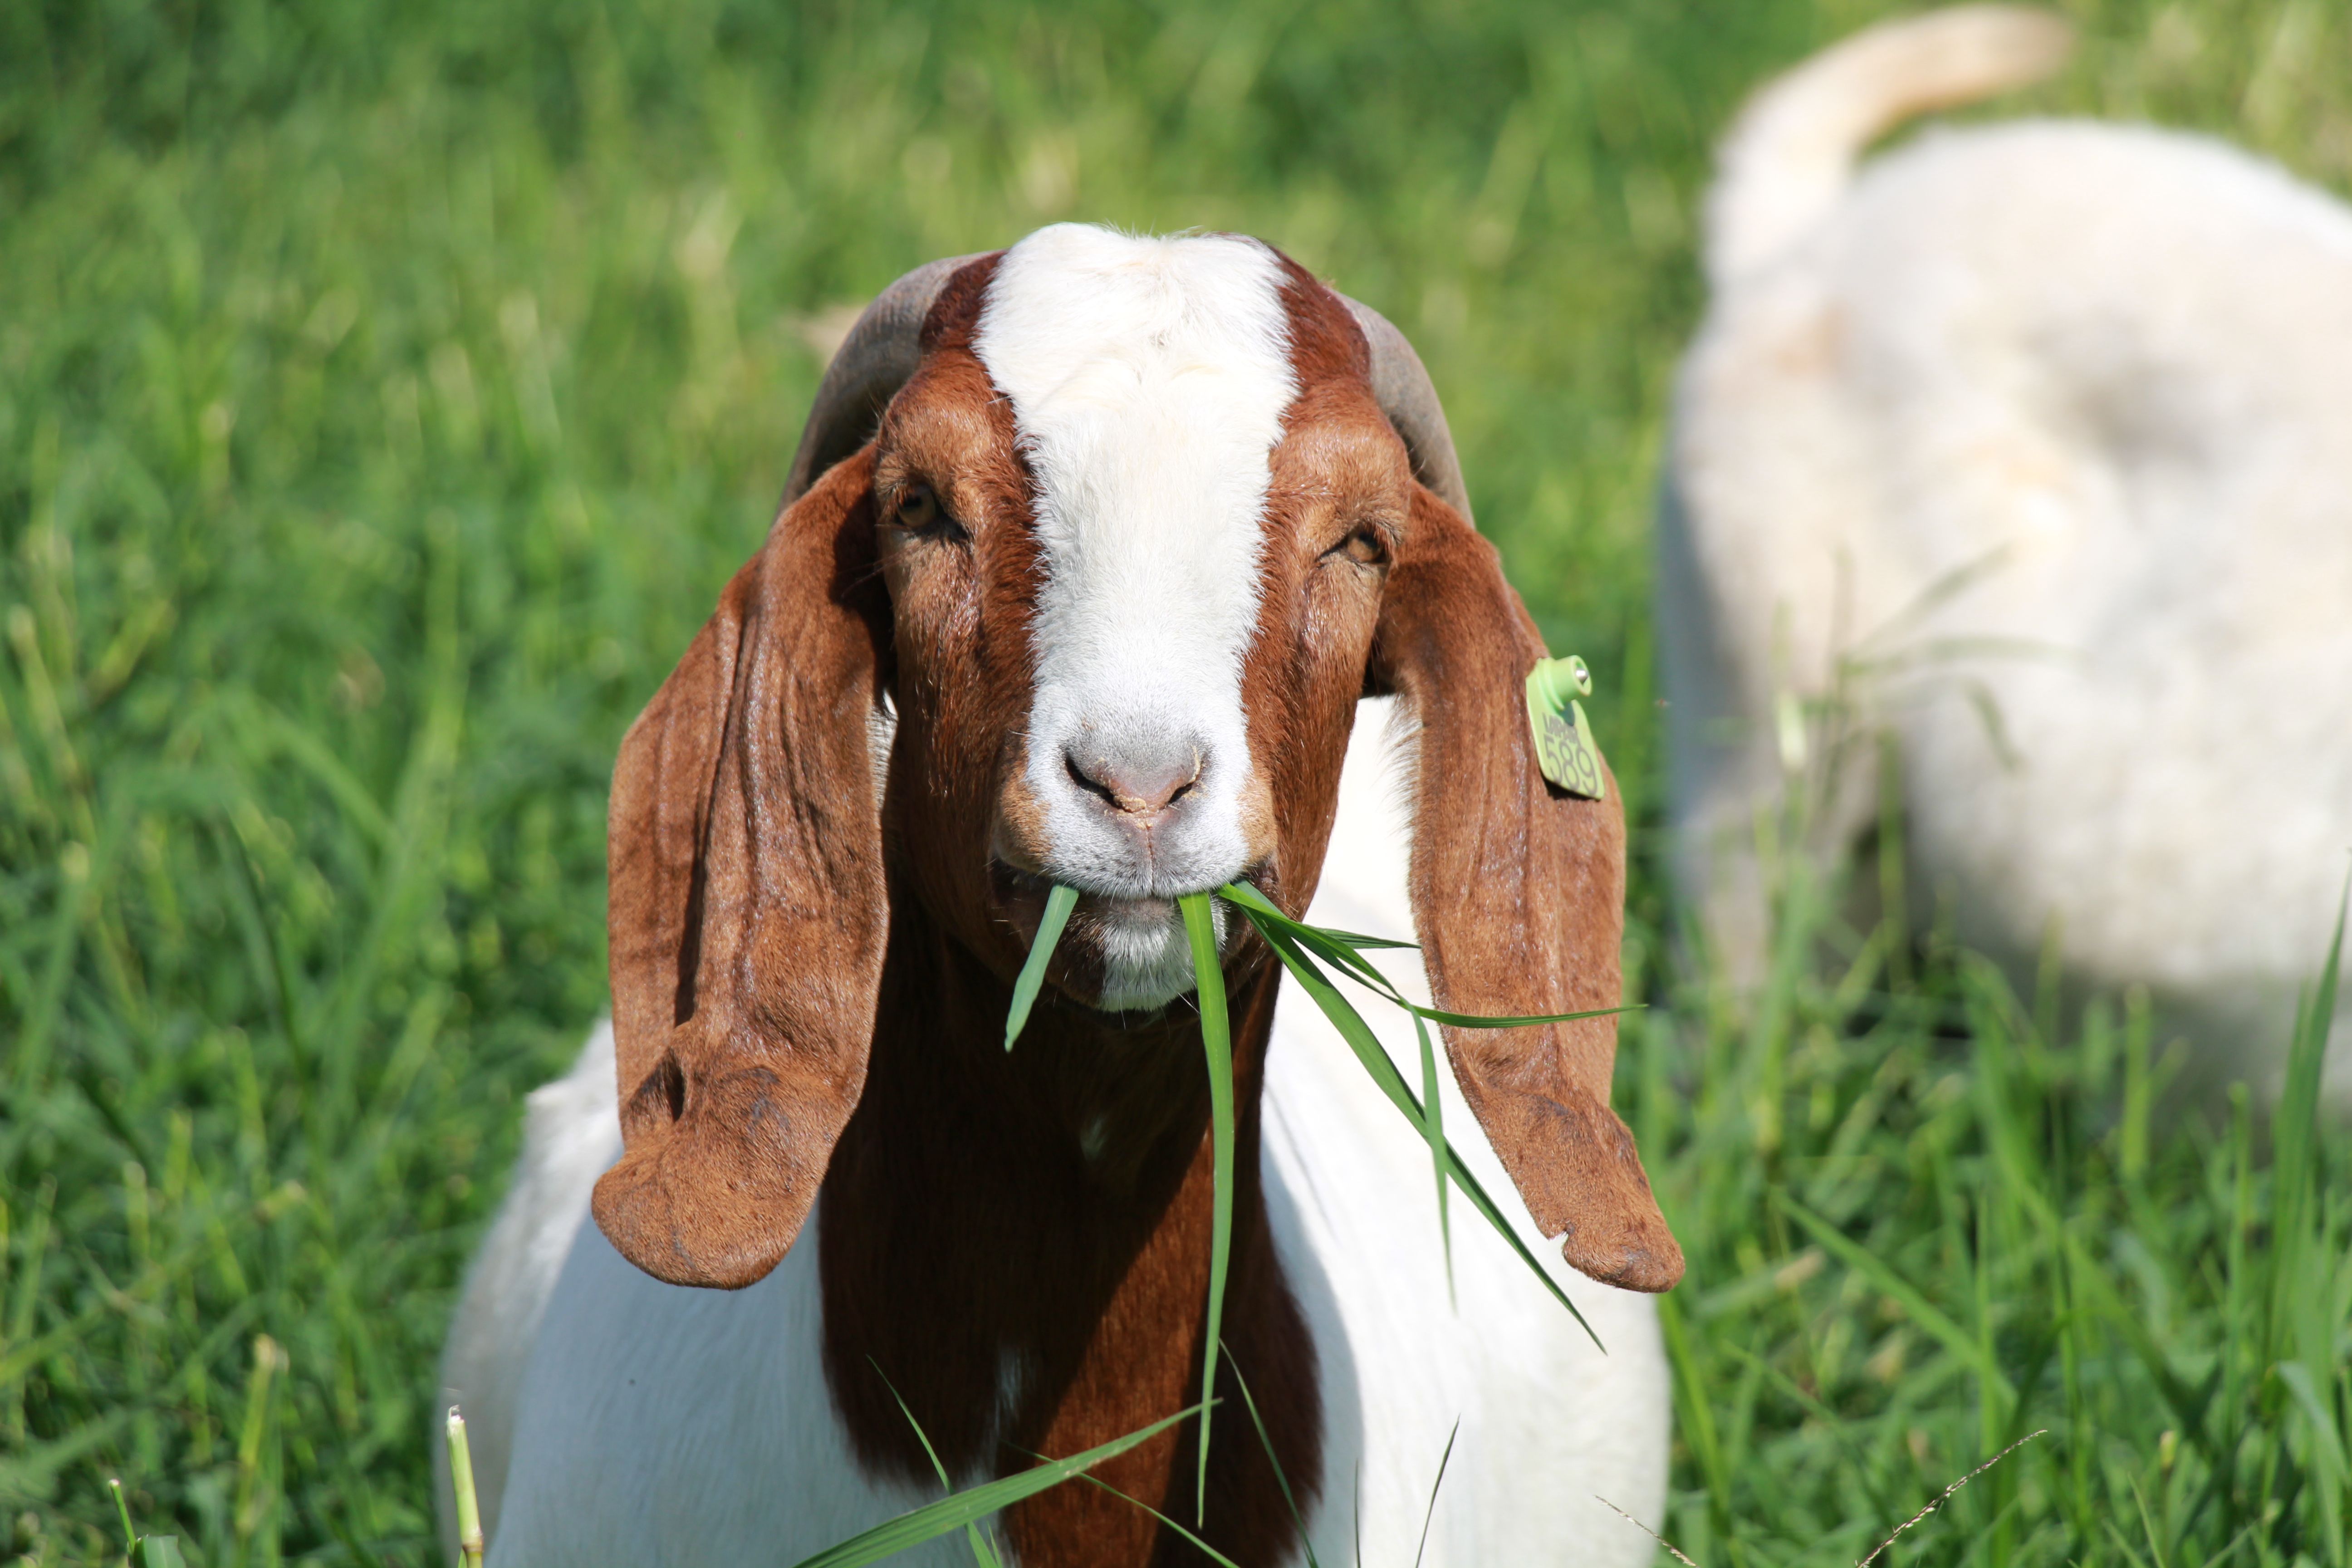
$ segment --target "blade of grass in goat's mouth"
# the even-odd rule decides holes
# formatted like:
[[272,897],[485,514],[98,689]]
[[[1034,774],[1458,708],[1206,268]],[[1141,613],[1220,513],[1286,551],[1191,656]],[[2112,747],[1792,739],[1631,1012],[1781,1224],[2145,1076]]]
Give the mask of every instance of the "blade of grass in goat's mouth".
[[1006,1026],[1005,1048],[1009,1053],[1024,1028],[1044,983],[1046,967],[1078,897],[1076,889],[1057,883],[1051,888],[1030,952],[1015,982]]
[[[1195,1523],[1205,1519],[1205,1491],[1211,1426],[1206,1412],[1213,1398],[1222,1331],[1223,1304],[1230,1261],[1234,1178],[1234,1105],[1230,1027],[1211,894],[1198,891],[1177,900],[1192,948],[1206,1068],[1211,1090],[1213,1175],[1212,1247],[1203,1352],[1202,1396]],[[1042,988],[1046,967],[1078,895],[1074,889],[1057,883],[1052,889],[1029,954],[1016,981],[1007,1022],[1005,1047],[1011,1051]]]
[[1193,955],[1205,1061],[1211,1090],[1213,1173],[1212,1247],[1206,1328],[1203,1342],[1203,1402],[1197,1469],[1196,1523],[1205,1522],[1205,1494],[1211,1429],[1208,1408],[1213,1397],[1222,1329],[1222,1310],[1230,1255],[1234,1173],[1234,1102],[1229,1022],[1211,896],[1205,892],[1184,895],[1179,902]]
[[[1412,1003],[1363,955],[1365,950],[1414,945],[1311,926],[1288,917],[1255,889],[1237,882],[1220,889],[1220,895],[1247,918],[1292,976],[1334,1026],[1375,1084],[1429,1144],[1440,1184],[1450,1181],[1487,1221],[1548,1290],[1606,1352],[1592,1327],[1532,1253],[1443,1133],[1433,1049],[1423,1035],[1424,1099],[1417,1098],[1367,1024],[1316,962],[1318,957],[1422,1022],[1434,1022],[1469,1028],[1496,1028],[1568,1021],[1638,1010],[1629,1007],[1517,1017],[1464,1015]],[[1441,1202],[1441,1233],[1450,1249],[1450,1231]]]
[[[1600,1347],[1598,1335],[1518,1235],[1444,1134],[1435,1054],[1426,1026],[1430,1021],[1466,1028],[1498,1028],[1570,1021],[1636,1010],[1627,1007],[1519,1017],[1466,1015],[1420,1005],[1406,998],[1364,954],[1368,951],[1414,948],[1414,943],[1309,925],[1287,916],[1255,887],[1237,882],[1177,900],[1192,952],[1205,1062],[1211,1090],[1213,1175],[1212,1247],[1204,1344],[1196,1516],[1204,1520],[1210,1425],[1230,1250],[1234,1175],[1234,1112],[1230,1026],[1212,900],[1218,897],[1241,912],[1339,1032],[1375,1084],[1412,1126],[1430,1149],[1437,1191],[1442,1248],[1452,1289],[1447,1183],[1457,1188]],[[1413,1016],[1421,1058],[1422,1092],[1417,1098],[1369,1026],[1317,962],[1318,958]],[[1042,989],[1046,968],[1078,896],[1074,889],[1055,883],[1015,986],[1007,1019],[1006,1049],[1011,1051]]]

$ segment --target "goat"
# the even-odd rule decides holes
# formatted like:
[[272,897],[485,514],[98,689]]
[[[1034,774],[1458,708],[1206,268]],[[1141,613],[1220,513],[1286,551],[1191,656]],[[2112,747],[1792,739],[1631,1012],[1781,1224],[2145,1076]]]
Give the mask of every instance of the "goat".
[[[1680,883],[1721,963],[1744,982],[1761,973],[1768,912],[1755,833],[1804,789],[1816,856],[1844,854],[1876,812],[1873,769],[1838,766],[1838,738],[1893,737],[1911,894],[1944,900],[1959,939],[2025,975],[2054,939],[2073,993],[2147,985],[2164,1022],[2197,1041],[2196,1073],[2274,1081],[2297,991],[2323,959],[2352,839],[2352,213],[2267,164],[2204,137],[2085,121],[2032,121],[1931,132],[1854,174],[1859,150],[1910,113],[2034,81],[2059,65],[2071,40],[2054,16],[1983,5],[1869,28],[1763,88],[1726,140],[1706,215],[1711,307],[1681,370],[1661,515],[1658,599]],[[2348,1088],[2338,1026],[2334,1095]]]
[[[533,1095],[519,1174],[468,1283],[444,1362],[447,1392],[470,1409],[495,1563],[788,1563],[937,1495],[916,1421],[960,1485],[1103,1442],[1186,1407],[1200,1378],[1212,1199],[1208,1095],[1178,896],[1245,879],[1279,904],[1419,932],[1433,991],[1452,1009],[1527,1016],[1616,1005],[1624,867],[1621,805],[1552,792],[1537,770],[1521,685],[1543,645],[1473,525],[1442,408],[1396,330],[1257,241],[1221,235],[1146,239],[1070,224],[908,274],[869,307],[825,374],[768,540],[621,745],[610,825],[612,1016],[566,1080]],[[1597,1288],[1579,1290],[1608,1356],[1489,1237],[1456,1237],[1460,1310],[1449,1307],[1426,1150],[1312,1010],[1276,1002],[1279,967],[1219,908],[1240,1110],[1233,1248],[1202,1537],[1238,1562],[1297,1560],[1286,1479],[1324,1561],[1349,1561],[1354,1534],[1403,1561],[1457,1419],[1429,1562],[1646,1562],[1651,1542],[1593,1494],[1654,1520],[1663,1504],[1669,1396],[1651,1302],[1683,1266],[1610,1094],[1614,1018],[1445,1037],[1471,1158]],[[1195,1561],[1192,1550],[1131,1501],[1077,1482],[1004,1510],[995,1527],[1025,1568]],[[1195,1451],[1187,1423],[1097,1468],[1107,1484],[1192,1523]],[[1082,893],[1018,1049],[1001,1044],[1011,985],[1054,883]],[[1385,794],[1360,698],[1395,705],[1412,784],[1409,831]],[[1262,1447],[1235,1380],[1245,1377],[1269,1436]]]

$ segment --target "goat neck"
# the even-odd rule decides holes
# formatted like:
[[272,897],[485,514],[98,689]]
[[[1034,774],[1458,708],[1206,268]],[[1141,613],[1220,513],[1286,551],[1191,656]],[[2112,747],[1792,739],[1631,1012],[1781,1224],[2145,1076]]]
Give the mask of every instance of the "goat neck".
[[[1211,1245],[1213,1180],[1208,1089],[1196,1014],[1184,1003],[1132,1027],[1070,1005],[1041,1007],[1012,1054],[1001,1043],[1008,988],[926,916],[919,900],[902,897],[889,942],[866,1092],[839,1142],[822,1196],[819,1231],[827,1377],[862,1463],[927,1484],[933,1474],[899,1396],[959,1480],[1085,1449],[1164,1417],[1197,1398]],[[1318,1489],[1320,1420],[1314,1347],[1275,1253],[1258,1173],[1258,1093],[1276,984],[1268,965],[1237,974],[1231,1000],[1238,1107],[1234,1239],[1223,1334],[1265,1417],[1286,1477],[1304,1502]],[[1007,1511],[1004,1532],[1027,1568],[1152,1563],[1162,1531],[1142,1510],[1096,1487],[1068,1484]],[[1203,1536],[1239,1561],[1272,1560],[1293,1531],[1278,1482],[1230,1377],[1222,1378]],[[1186,1426],[1163,1434],[1093,1472],[1129,1497],[1191,1522],[1195,1450]]]

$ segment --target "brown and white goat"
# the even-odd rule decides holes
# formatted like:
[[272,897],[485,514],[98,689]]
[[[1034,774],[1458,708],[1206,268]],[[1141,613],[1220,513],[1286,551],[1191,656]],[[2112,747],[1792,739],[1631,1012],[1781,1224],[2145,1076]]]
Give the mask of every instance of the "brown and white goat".
[[[1395,696],[1413,763],[1410,826],[1381,816],[1375,748],[1358,743],[1332,879],[1375,921],[1410,913],[1436,995],[1454,1010],[1527,1016],[1616,1004],[1624,840],[1620,805],[1555,794],[1536,769],[1521,686],[1542,645],[1468,514],[1442,411],[1403,338],[1261,243],[1234,237],[1140,238],[1062,225],[999,254],[925,267],[877,300],[827,373],[772,533],[623,743],[610,807],[612,1028],[534,1108],[522,1168],[452,1333],[447,1380],[475,1412],[499,1564],[792,1561],[936,1493],[910,1412],[960,1484],[1106,1442],[1197,1398],[1212,1223],[1209,1100],[1178,897],[1244,879],[1297,913],[1323,875],[1360,698]],[[1360,1518],[1383,1559],[1411,1547],[1451,1422],[1463,1422],[1431,1562],[1646,1561],[1649,1542],[1589,1500],[1597,1491],[1649,1514],[1662,1502],[1666,1387],[1646,1299],[1580,1285],[1580,1302],[1616,1352],[1605,1360],[1491,1236],[1456,1238],[1461,1308],[1447,1305],[1425,1149],[1316,1018],[1276,1006],[1279,967],[1221,910],[1241,1109],[1226,1363],[1246,1379],[1322,1555],[1337,1562]],[[1682,1264],[1610,1095],[1613,1019],[1445,1037],[1462,1099],[1531,1222],[1591,1279],[1636,1292],[1671,1287]],[[1073,1483],[1007,1510],[995,1525],[1012,1559],[1032,1567],[1191,1562],[1194,1551],[1128,1500]],[[1221,1380],[1202,1536],[1240,1563],[1290,1561],[1301,1538],[1231,1375]],[[1190,1521],[1195,1447],[1181,1426],[1098,1468],[1103,1482]],[[1011,984],[1054,883],[1083,895],[1018,1049],[1001,1044]]]

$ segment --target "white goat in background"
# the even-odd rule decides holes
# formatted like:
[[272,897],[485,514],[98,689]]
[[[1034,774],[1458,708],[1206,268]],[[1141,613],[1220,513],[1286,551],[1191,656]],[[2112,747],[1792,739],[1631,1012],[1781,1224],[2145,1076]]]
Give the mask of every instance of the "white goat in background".
[[[1948,900],[1959,938],[2025,972],[2053,933],[2076,985],[2149,987],[2167,1028],[2192,1037],[2202,1074],[2273,1084],[2296,991],[2322,960],[2352,846],[2352,212],[2267,164],[2210,140],[2144,127],[2043,121],[1934,132],[1855,172],[1861,148],[1906,117],[2042,79],[2065,57],[2066,27],[2041,12],[1979,5],[1870,28],[1766,86],[1726,140],[1706,218],[1711,309],[1682,370],[1662,522],[1659,604],[1672,734],[1680,879],[1720,960],[1743,980],[1761,973],[1768,911],[1755,833],[1811,775],[1812,850],[1828,858],[1851,848],[1877,808],[1868,759],[1823,779],[1825,731],[1894,737],[1914,894]],[[2348,1026],[2339,1013],[2330,1093],[2344,1102]]]

